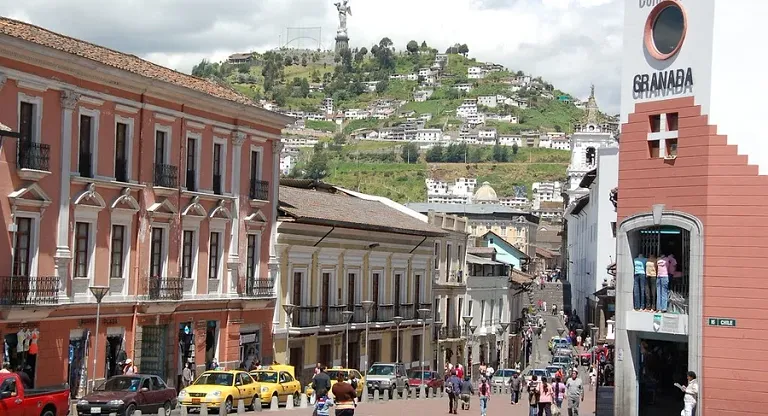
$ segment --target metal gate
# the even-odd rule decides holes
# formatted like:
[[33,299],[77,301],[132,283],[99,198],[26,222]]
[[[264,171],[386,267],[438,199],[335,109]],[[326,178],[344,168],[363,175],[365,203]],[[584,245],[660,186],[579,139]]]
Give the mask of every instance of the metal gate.
[[166,354],[167,332],[167,326],[142,326],[141,354],[140,373],[156,375],[164,379],[166,370]]

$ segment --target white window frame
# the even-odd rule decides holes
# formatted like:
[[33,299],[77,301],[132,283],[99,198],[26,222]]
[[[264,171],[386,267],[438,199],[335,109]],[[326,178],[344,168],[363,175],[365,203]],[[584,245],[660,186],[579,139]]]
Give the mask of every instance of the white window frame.
[[[440,241],[435,241],[434,246],[434,248],[437,253],[433,262],[434,268],[434,270],[439,270],[441,261],[441,253],[442,253],[441,249],[442,249]],[[433,254],[434,256],[434,251]]]
[[[208,268],[206,271],[206,280],[218,280],[220,283],[222,280],[222,274],[224,267],[222,267],[222,263],[224,250],[224,230],[220,228],[214,227],[209,227],[208,240]],[[218,234],[218,253],[216,253],[218,257],[218,263],[216,273],[216,277],[212,279],[209,274],[210,270],[211,242],[211,234],[215,233]],[[219,293],[221,290],[221,283],[219,286]]]
[[[202,134],[198,132],[191,131],[187,131],[185,138],[185,149],[190,138],[195,140],[195,167],[194,165],[195,173],[195,182],[197,186],[198,191],[201,189],[200,184],[201,162],[202,140]],[[188,158],[184,157],[184,185],[185,189],[189,190],[188,184],[186,182],[186,171],[189,167],[187,165],[187,159]]]
[[[111,275],[112,248],[113,238],[112,240],[113,226],[118,225],[124,227],[123,240],[123,277],[121,278],[124,282],[128,281],[130,270],[130,252],[131,252],[133,213],[120,215],[113,212],[110,225],[109,251],[110,255],[109,261],[110,273]],[[127,295],[128,285],[123,283],[123,289],[121,295]],[[113,279],[110,275],[110,281]]]
[[[98,216],[100,208],[80,205],[75,208],[73,224],[74,226],[71,238],[71,246],[73,250],[71,265],[72,275],[73,279],[83,279],[83,277],[75,277],[76,259],[77,223],[89,223],[88,238],[88,246],[87,251],[88,255],[87,278],[89,281],[89,285],[95,285],[95,256]],[[87,296],[92,296],[89,292]]]
[[[259,279],[260,277],[261,243],[262,233],[258,231],[254,232],[250,232],[246,233],[246,257],[247,255],[247,251],[248,237],[252,235],[255,236],[254,261],[254,279]],[[245,278],[248,279],[247,272],[247,262],[246,264],[246,271]]]
[[224,138],[214,136],[213,141],[211,145],[211,181],[211,194],[213,191],[213,167],[214,157],[213,159],[215,145],[218,144],[222,146],[221,163],[221,177],[222,194],[227,194],[227,183],[226,179],[227,175],[227,165],[228,167],[227,158],[228,151],[227,146],[229,141]]
[[152,243],[152,228],[163,228],[163,238],[161,254],[163,264],[161,276],[157,276],[164,280],[168,277],[167,275],[169,264],[169,260],[170,224],[168,223],[151,221],[149,229],[149,243],[147,246],[149,263],[148,272],[151,278]]
[[34,105],[34,130],[32,140],[35,143],[42,143],[42,134],[41,130],[42,128],[43,106],[43,96],[34,96],[26,94],[23,91],[18,93],[16,110],[17,114],[17,127],[16,132],[20,131],[20,126],[21,122],[20,115],[20,109],[21,103],[26,103]]
[[[179,270],[183,270],[184,231],[190,231],[194,233],[191,250],[192,250],[191,271],[190,271],[192,283],[192,288],[191,290],[192,294],[196,295],[197,291],[199,275],[199,269],[198,267],[199,263],[200,241],[200,221],[195,224],[184,224],[182,227],[182,232],[180,244],[180,249],[179,253],[181,254],[180,261],[182,266]],[[183,280],[183,271],[182,275],[178,277]]]
[[[113,154],[112,161],[115,162],[116,156],[117,124],[119,123],[127,125],[126,141],[126,170],[127,180],[134,183],[132,175],[133,152],[134,118],[130,117],[123,117],[117,114],[116,113],[114,123],[114,138],[115,146],[113,146]],[[117,176],[115,175],[116,166],[113,166],[113,176]]]
[[[39,247],[40,227],[41,214],[37,212],[21,211],[16,211],[14,218],[15,229],[18,230],[18,225],[17,218],[26,218],[31,219],[31,223],[32,229],[30,233],[30,262],[29,266],[30,276],[38,276]],[[11,242],[12,246],[12,251],[16,249],[15,240]],[[13,232],[13,238],[16,239],[16,232]],[[13,271],[13,264],[11,264],[11,271]]]
[[252,165],[253,152],[257,152],[259,171],[256,176],[256,180],[262,180],[263,175],[262,174],[264,170],[263,161],[263,148],[255,145],[251,145],[249,154],[248,177],[250,180],[251,174],[250,170]]
[[[393,268],[392,272],[391,283],[392,294],[391,301],[392,304],[396,304],[395,300],[397,299],[401,305],[407,303],[408,303],[409,285],[407,274],[407,269]],[[395,293],[396,283],[396,275],[401,275],[401,292],[399,295]]]
[[329,307],[338,305],[338,283],[336,279],[337,278],[336,269],[334,268],[321,267],[318,282],[318,286],[316,292],[317,297],[318,301],[318,305],[322,306],[321,302],[322,300],[322,276],[326,273],[330,274],[329,281],[329,290],[330,292],[328,304]]
[[165,153],[163,156],[163,164],[170,165],[171,157],[172,135],[172,126],[159,123],[155,123],[153,134],[153,147],[152,152],[153,158],[152,157],[153,166],[156,160],[155,149],[157,148],[156,144],[157,138],[157,132],[165,132]]
[[[368,294],[367,299],[373,301],[373,278],[374,274],[379,274],[379,286],[378,290],[379,294],[379,304],[386,304],[387,300],[386,293],[386,276],[384,268],[374,268],[369,273],[369,278],[368,282],[367,287]],[[378,307],[380,305],[374,305],[374,307]]]
[[[73,140],[75,156],[76,154],[79,165],[80,147],[80,140],[81,118],[83,115],[91,117],[92,121],[91,128],[91,136],[90,141],[91,149],[91,173],[93,178],[99,177],[98,170],[98,144],[99,138],[100,110],[97,110],[84,107],[81,104],[78,108],[77,119],[77,123],[78,127],[76,140]],[[79,169],[77,169],[77,173],[79,176]]]
[[361,269],[358,267],[349,267],[345,272],[343,282],[343,287],[342,294],[343,298],[342,301],[346,304],[349,294],[349,274],[354,275],[355,283],[355,292],[353,296],[353,305],[361,304],[362,298],[362,288]]
[[[289,295],[288,297],[291,303],[295,305],[312,305],[312,294],[309,289],[308,268],[304,267],[292,267],[289,282]],[[294,291],[294,277],[295,273],[301,273],[302,276],[301,281],[302,288],[301,286],[302,299],[298,300],[292,299]]]

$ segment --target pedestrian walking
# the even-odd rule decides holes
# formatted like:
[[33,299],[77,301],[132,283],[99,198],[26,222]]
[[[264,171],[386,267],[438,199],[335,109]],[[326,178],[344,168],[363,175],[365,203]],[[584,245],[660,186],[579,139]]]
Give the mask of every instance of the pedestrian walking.
[[594,366],[590,366],[589,373],[589,379],[590,385],[589,384],[589,389],[591,392],[596,384],[597,376],[597,372]]
[[683,386],[675,382],[675,386],[685,393],[684,398],[684,408],[680,416],[694,416],[696,412],[699,388],[696,373],[690,370],[687,374],[687,385]]
[[461,391],[461,380],[456,376],[456,371],[452,371],[450,377],[446,381],[445,390],[448,395],[449,401],[449,413],[457,414],[458,401],[458,397]]
[[538,412],[539,393],[537,376],[533,374],[531,381],[527,384],[527,389],[529,401],[529,416],[537,416]]
[[[319,367],[316,367],[317,371],[318,371],[313,378],[312,382],[312,386],[317,402],[322,398],[326,398],[331,388],[331,382],[330,378],[326,372],[324,366],[320,365]],[[313,414],[313,416],[318,416],[318,407],[315,407]]]
[[182,388],[188,387],[194,380],[193,381],[192,363],[187,363],[187,364],[182,371],[182,383],[183,387]]
[[546,312],[547,310],[547,303],[548,302],[544,301],[542,303],[542,313]]
[[487,378],[485,376],[481,376],[478,389],[478,392],[480,404],[480,412],[481,416],[486,416],[487,414],[488,403],[489,403],[491,396],[491,388]]
[[333,400],[327,396],[323,396],[318,398],[315,404],[314,411],[315,416],[330,416],[330,409],[334,404]]
[[558,410],[562,409],[562,404],[565,396],[566,390],[565,384],[562,381],[562,377],[556,377],[552,387],[554,392],[554,402]]
[[474,395],[474,389],[470,379],[470,375],[466,375],[461,383],[461,389],[460,394],[461,406],[462,410],[470,410],[470,400],[472,395]]
[[509,384],[511,392],[511,405],[517,405],[519,401],[520,396],[522,389],[522,380],[519,376],[519,373],[515,372],[510,380],[509,379]]
[[538,416],[552,416],[552,405],[554,401],[554,391],[551,386],[547,383],[546,377],[542,377],[541,382],[538,387],[539,392],[538,405]]
[[571,376],[566,383],[566,394],[568,402],[568,416],[579,416],[579,405],[584,399],[584,391],[582,381],[578,376],[578,371],[574,369],[571,373]]
[[339,372],[337,376],[337,381],[333,386],[331,390],[334,398],[335,412],[335,416],[354,416],[356,404],[355,400],[357,397],[355,388],[349,383],[345,382],[345,376],[343,372]]

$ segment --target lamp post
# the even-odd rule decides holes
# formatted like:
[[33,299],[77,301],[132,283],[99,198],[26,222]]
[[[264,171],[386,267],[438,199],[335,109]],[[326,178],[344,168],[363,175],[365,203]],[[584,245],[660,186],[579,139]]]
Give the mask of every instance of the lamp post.
[[349,353],[348,349],[349,345],[349,324],[354,314],[352,311],[343,311],[342,313],[345,324],[346,333],[345,350],[345,364],[346,368],[350,368],[349,365]]
[[403,321],[403,317],[399,316],[395,316],[394,318],[393,316],[393,321],[396,325],[396,363],[400,362],[399,357],[400,359],[400,351],[399,334],[401,322]]
[[426,320],[429,319],[432,310],[425,308],[418,310],[419,315],[422,320],[422,334],[421,357],[421,361],[420,366],[421,370],[421,385],[424,385],[424,367],[423,369],[424,360],[426,336],[425,337],[426,325]]
[[288,365],[290,365],[290,348],[289,344],[290,336],[290,328],[292,324],[292,316],[298,306],[291,304],[283,304],[282,306],[284,311],[286,315],[286,340],[285,355],[286,353],[285,362]]
[[507,362],[506,361],[508,357],[507,348],[508,341],[509,337],[507,335],[507,329],[511,323],[505,322],[500,323],[500,327],[502,331],[502,359],[500,360],[503,368],[507,368],[502,365]]
[[91,391],[95,388],[96,370],[97,354],[98,356],[99,347],[98,343],[99,339],[100,309],[100,305],[103,299],[109,291],[109,287],[105,286],[90,286],[89,289],[93,295],[96,299],[97,304],[96,319],[96,325],[94,341],[93,364],[92,376]]
[[473,319],[473,316],[463,316],[462,319],[464,323],[465,332],[466,336],[465,341],[465,364],[468,370],[469,368],[469,336],[470,338],[469,330],[470,324]]
[[502,363],[503,347],[503,341],[502,337],[504,333],[503,329],[500,326],[496,328],[497,344],[498,369],[502,369],[503,367]]
[[369,359],[369,318],[370,312],[374,305],[373,301],[367,300],[369,301],[362,301],[361,304],[365,314],[365,346],[366,356],[364,370],[364,375],[368,376],[367,375]]
[[472,373],[472,368],[470,364],[471,357],[471,353],[470,352],[472,348],[472,346],[474,342],[474,334],[477,329],[477,325],[470,325],[469,328],[468,341],[467,352],[468,372],[471,377]]

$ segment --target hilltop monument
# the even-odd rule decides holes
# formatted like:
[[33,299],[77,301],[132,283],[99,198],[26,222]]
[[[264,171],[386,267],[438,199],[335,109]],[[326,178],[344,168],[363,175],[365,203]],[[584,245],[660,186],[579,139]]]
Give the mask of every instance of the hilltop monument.
[[333,4],[337,7],[339,22],[339,26],[337,30],[335,49],[336,53],[340,53],[344,49],[349,49],[349,39],[347,31],[347,15],[351,15],[351,9],[349,5],[349,0],[344,0]]

